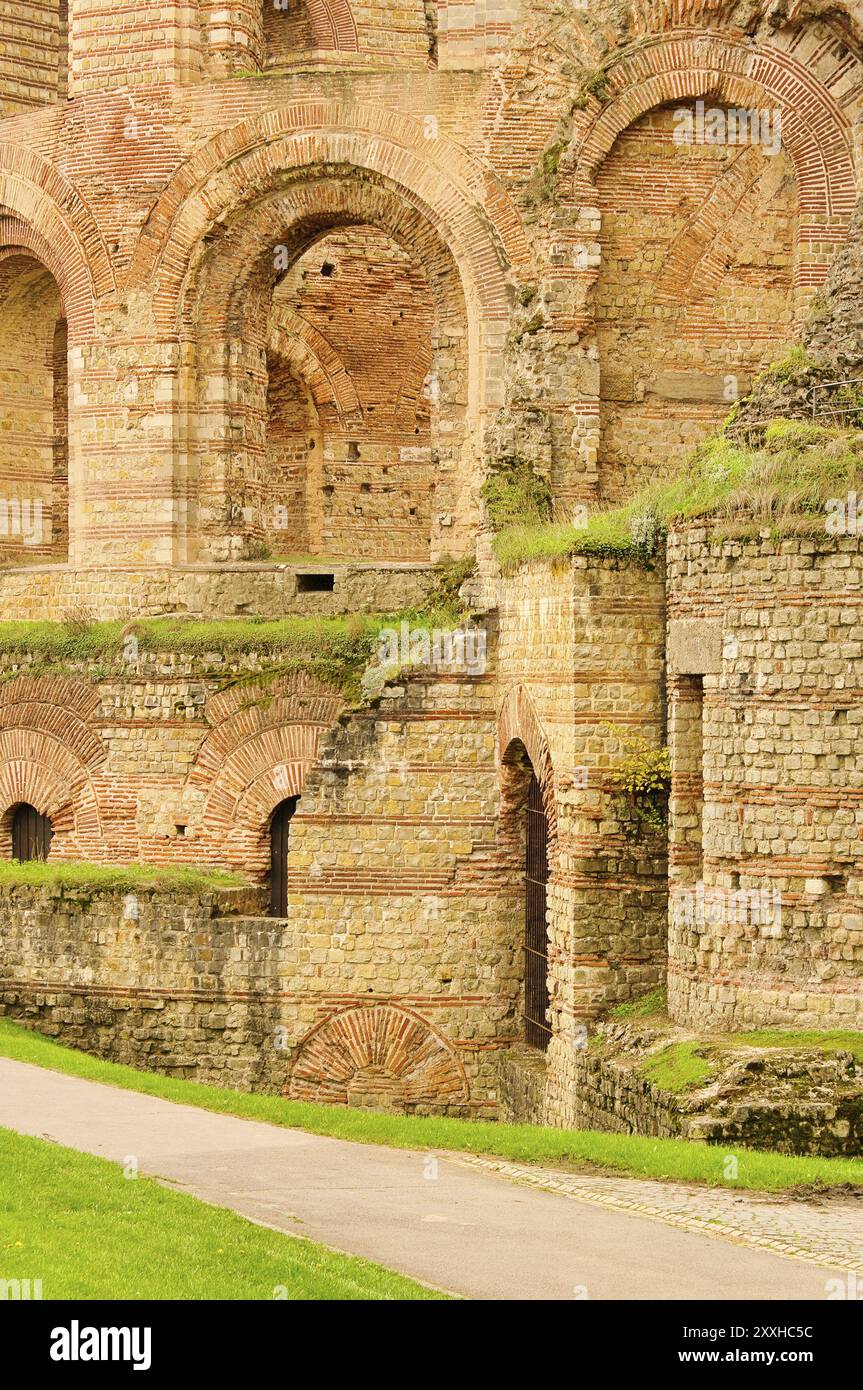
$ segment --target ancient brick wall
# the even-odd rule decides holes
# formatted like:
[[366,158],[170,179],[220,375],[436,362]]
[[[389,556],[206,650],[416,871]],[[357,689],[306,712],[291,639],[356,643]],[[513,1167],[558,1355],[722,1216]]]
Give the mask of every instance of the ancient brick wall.
[[[838,18],[796,18],[743,36],[727,15],[700,7],[621,14],[605,4],[563,11],[542,0],[386,5],[321,0],[281,13],[253,2],[144,4],[125,11],[103,0],[76,0],[71,11],[71,99],[8,117],[3,149],[5,245],[26,246],[55,277],[69,331],[69,552],[78,567],[129,560],[160,565],[255,556],[304,532],[336,555],[372,552],[406,560],[462,553],[473,548],[488,453],[515,447],[550,477],[559,507],[611,497],[653,468],[655,431],[662,430],[667,465],[707,431],[798,320],[846,235],[854,202],[853,131],[859,116],[861,63],[852,31]],[[306,516],[273,533],[268,465],[267,364],[275,350],[333,425],[306,469]],[[700,104],[721,117],[745,109],[783,116],[780,145],[676,141],[681,119]],[[344,274],[296,292],[329,237],[350,239]]]
[[[654,474],[657,440],[669,471],[679,469],[692,448],[721,423],[735,401],[748,393],[754,376],[778,357],[792,333],[798,196],[792,165],[779,144],[741,148],[731,144],[695,144],[699,114],[694,102],[646,114],[621,134],[598,172],[602,267],[597,292],[597,338],[601,363],[600,474],[603,497],[617,500]],[[680,118],[690,115],[694,142],[682,143],[688,128]]]
[[856,735],[860,722],[860,558],[857,538],[821,536],[721,540],[700,529],[677,532],[670,542],[668,567],[670,739],[673,775],[670,838],[669,1005],[673,1018],[696,1027],[724,1029],[767,1024],[804,1028],[860,1028],[863,1018],[863,920],[860,915],[861,757]]
[[66,94],[68,75],[68,0],[10,0],[0,8],[0,118],[19,111],[55,102]]
[[551,833],[549,901],[549,987],[552,1024],[546,1113],[556,1123],[570,1123],[576,1060],[587,1023],[612,1005],[645,991],[662,980],[665,962],[665,871],[663,838],[634,824],[613,786],[613,768],[623,754],[622,739],[636,733],[658,748],[663,736],[664,593],[662,575],[620,562],[576,558],[553,566],[537,563],[524,567],[501,587],[499,679],[501,704],[498,743],[502,758],[514,743],[524,748],[542,785]]
[[[548,479],[558,516],[612,498],[679,461],[798,325],[852,224],[863,79],[859,26],[844,8],[752,6],[706,3],[620,5],[614,0],[310,0],[281,13],[257,0],[71,1],[67,84],[63,3],[0,7],[0,502],[41,502],[44,532],[35,546],[0,535],[0,618],[129,617],[170,611],[212,616],[389,611],[422,604],[434,581],[428,562],[479,552],[483,595],[500,613],[499,670],[481,679],[412,679],[380,709],[339,720],[332,694],[309,695],[318,717],[305,717],[297,689],[235,706],[220,684],[257,666],[213,654],[207,669],[177,661],[90,678],[78,669],[2,682],[0,842],[8,843],[8,810],[25,796],[56,819],[56,854],[266,867],[266,825],[279,796],[304,789],[294,833],[303,939],[277,966],[300,974],[290,1047],[304,1047],[297,1094],[411,1101],[425,1068],[442,1106],[493,1107],[492,1054],[521,1034],[524,757],[540,776],[552,835],[550,1121],[571,1120],[582,1023],[661,979],[664,951],[664,844],[631,823],[611,784],[624,730],[674,744],[673,887],[781,885],[790,905],[788,937],[676,935],[672,1005],[705,1020],[857,1018],[856,771],[828,732],[855,720],[827,683],[827,664],[851,656],[799,598],[781,597],[776,624],[807,633],[792,659],[777,636],[762,674],[782,670],[784,707],[750,698],[738,656],[715,659],[715,607],[731,611],[736,572],[771,612],[769,565],[800,564],[787,593],[818,594],[826,612],[857,569],[853,550],[763,553],[671,552],[673,661],[665,706],[662,575],[602,560],[530,566],[502,582],[494,564],[481,493],[491,465],[522,460]],[[734,109],[771,113],[774,147],[698,138],[699,102],[725,122]],[[382,1076],[367,1058],[409,1034],[411,1068]],[[302,573],[333,572],[333,592],[307,592]],[[749,782],[752,731],[764,736],[758,783]]]
[[[180,947],[180,927],[153,917],[150,929],[124,929],[102,905],[75,904],[58,926],[3,906],[3,946],[22,967],[30,995],[88,983],[94,986],[43,1011],[39,1020],[73,1024],[70,1036],[111,1055],[172,1068],[180,1043],[191,1073],[212,1081],[223,1067],[235,1067],[238,1084],[271,1085],[271,1074],[251,1057],[265,1032],[280,1026],[292,1070],[291,1093],[325,1100],[366,1099],[459,1113],[495,1113],[497,1054],[515,1040],[521,979],[520,876],[498,816],[494,682],[491,674],[416,673],[370,708],[342,716],[343,700],[307,677],[255,675],[256,659],[181,661],[164,654],[131,664],[124,675],[92,680],[33,675],[5,681],[0,696],[0,802],[9,809],[0,823],[0,854],[11,854],[11,808],[26,801],[52,820],[51,859],[222,866],[264,881],[270,862],[269,824],[275,808],[288,797],[302,795],[291,829],[289,917],[275,926],[266,919],[195,928],[194,912],[178,919],[214,963],[205,970]],[[249,990],[264,1022],[236,1053],[236,1035],[207,1016],[245,998]],[[158,1019],[146,1028],[154,960],[160,960]],[[355,1049],[357,1080],[340,1072],[347,1044]],[[75,944],[57,953],[50,934],[61,929]],[[122,980],[116,978],[114,946],[124,940]],[[133,1028],[144,1030],[148,1046],[136,1050]],[[5,1001],[17,1009],[27,994],[13,991]],[[232,971],[258,972],[243,984]],[[250,1028],[241,1009],[235,1028]]]

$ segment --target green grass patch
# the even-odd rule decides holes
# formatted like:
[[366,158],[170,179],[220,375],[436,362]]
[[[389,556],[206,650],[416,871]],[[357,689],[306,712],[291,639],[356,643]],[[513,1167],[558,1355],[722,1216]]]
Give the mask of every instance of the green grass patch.
[[166,1188],[149,1178],[128,1179],[117,1164],[0,1128],[0,1279],[41,1280],[45,1300],[290,1300],[425,1300],[446,1297],[367,1261],[333,1252],[322,1246],[260,1227],[236,1214]]
[[844,1051],[851,1053],[857,1062],[863,1064],[863,1033],[844,1031],[827,1031],[823,1032],[803,1031],[761,1030],[747,1033],[735,1034],[714,1044],[720,1048],[736,1047],[775,1048],[814,1048],[828,1054]]
[[[264,675],[274,677],[298,669],[339,690],[349,702],[360,699],[362,675],[372,659],[381,630],[408,622],[413,629],[452,629],[465,617],[452,590],[453,574],[465,576],[473,566],[470,561],[466,569],[443,567],[429,606],[387,615],[352,615],[345,617],[288,617],[280,620],[244,619],[201,621],[178,619],[155,619],[126,624],[115,622],[0,622],[0,660],[29,657],[34,664],[27,668],[34,674],[87,663],[100,679],[110,674],[111,667],[134,659],[137,654],[173,654],[201,660],[256,655],[272,664]],[[22,672],[8,672],[7,680]],[[260,679],[249,674],[245,680]]]
[[640,1065],[640,1070],[658,1089],[675,1094],[706,1084],[712,1077],[712,1068],[709,1059],[701,1055],[702,1044],[695,1042],[670,1043],[657,1053],[649,1055]]
[[132,892],[138,890],[199,892],[247,886],[248,881],[238,874],[180,866],[160,867],[133,863],[125,865],[96,864],[79,861],[0,861],[0,887],[35,887],[62,890]]
[[640,1065],[640,1070],[657,1088],[675,1094],[706,1084],[712,1079],[725,1056],[736,1049],[750,1048],[765,1049],[813,1049],[829,1055],[844,1051],[852,1054],[857,1062],[863,1063],[863,1034],[855,1032],[825,1031],[756,1030],[748,1033],[739,1033],[703,1039],[670,1042],[659,1052],[649,1055]]
[[636,999],[617,1006],[610,1011],[610,1017],[617,1019],[642,1018],[665,1014],[667,1007],[667,997],[665,988],[658,988]]
[[731,1183],[724,1174],[725,1150],[693,1142],[443,1118],[410,1117],[301,1102],[197,1084],[104,1061],[64,1046],[0,1017],[0,1055],[77,1076],[204,1109],[352,1141],[430,1152],[452,1151],[495,1156],[521,1163],[594,1165],[623,1174],[777,1192],[804,1184],[837,1185],[847,1183],[863,1185],[863,1160],[802,1157],[738,1150],[739,1178]]
[[696,450],[684,468],[673,478],[654,481],[641,488],[624,504],[592,514],[583,528],[560,523],[517,525],[500,530],[494,545],[503,571],[510,574],[523,562],[578,555],[631,558],[645,563],[653,558],[671,526],[713,517],[734,525],[769,526],[777,535],[807,520],[811,528],[826,533],[826,503],[863,486],[863,431],[825,426],[810,422],[779,419],[767,426],[758,447],[724,436],[715,437]]

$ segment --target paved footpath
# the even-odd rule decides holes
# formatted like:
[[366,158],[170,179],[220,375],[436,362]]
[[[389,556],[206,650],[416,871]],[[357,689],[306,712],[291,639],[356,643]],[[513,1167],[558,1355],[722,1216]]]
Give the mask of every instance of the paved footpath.
[[[251,1219],[370,1259],[437,1286],[477,1299],[824,1299],[828,1281],[863,1266],[863,1204],[856,1202],[781,1202],[623,1178],[584,1177],[453,1155],[438,1156],[357,1144],[207,1112],[0,1058],[0,1125],[119,1162],[134,1154],[142,1171],[209,1202],[233,1209]],[[804,1233],[822,1231],[818,1245]]]

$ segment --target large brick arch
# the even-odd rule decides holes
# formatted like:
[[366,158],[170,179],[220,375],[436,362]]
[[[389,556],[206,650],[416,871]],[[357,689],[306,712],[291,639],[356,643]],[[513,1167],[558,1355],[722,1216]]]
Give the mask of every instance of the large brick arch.
[[188,779],[188,786],[205,797],[200,836],[202,841],[224,849],[239,867],[264,866],[263,853],[268,822],[279,802],[300,794],[309,768],[316,762],[320,735],[334,724],[345,704],[341,696],[312,678],[299,674],[281,678],[275,685],[241,686],[215,696],[209,701],[207,713],[214,726],[202,741]]
[[0,143],[0,247],[13,246],[28,249],[50,270],[60,288],[69,327],[70,340],[76,343],[86,342],[94,336],[94,302],[114,289],[114,276],[109,254],[90,210],[78,192],[55,168],[33,151],[7,143]]
[[272,111],[223,132],[194,155],[173,178],[146,221],[129,274],[130,288],[157,284],[155,307],[160,326],[167,334],[179,332],[183,296],[195,252],[217,224],[271,191],[285,172],[341,169],[357,176],[373,175],[387,182],[428,221],[452,253],[463,282],[477,348],[486,359],[484,400],[498,403],[497,370],[508,320],[508,269],[525,274],[532,258],[516,210],[506,190],[482,164],[445,138],[429,138],[421,122],[381,109],[320,102],[299,104]]
[[843,242],[857,198],[850,126],[845,115],[828,90],[792,54],[773,47],[755,46],[721,34],[661,36],[624,54],[607,69],[608,99],[594,105],[582,124],[575,180],[575,195],[585,203],[596,202],[595,175],[621,133],[649,111],[676,101],[706,100],[745,109],[775,106],[783,111],[782,143],[795,169],[800,205],[800,279],[811,285],[822,283],[828,270],[821,248],[824,241]]
[[498,719],[498,746],[500,762],[503,767],[513,758],[515,748],[520,744],[526,751],[541,787],[548,824],[550,862],[553,866],[557,844],[558,820],[555,787],[555,773],[549,743],[529,691],[525,685],[516,685],[510,689],[504,699]]
[[469,1088],[464,1069],[452,1046],[418,1014],[386,1003],[349,1008],[334,1014],[317,1024],[300,1042],[290,1075],[287,1093],[293,1099],[339,1104],[357,1103],[357,1093],[386,1094],[397,1107],[409,1109],[419,1105],[460,1105],[469,1101]]

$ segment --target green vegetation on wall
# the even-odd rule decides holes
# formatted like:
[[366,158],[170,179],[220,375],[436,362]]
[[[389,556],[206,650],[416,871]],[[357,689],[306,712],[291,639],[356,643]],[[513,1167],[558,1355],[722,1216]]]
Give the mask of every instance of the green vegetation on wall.
[[536,473],[527,461],[518,456],[500,462],[482,487],[481,494],[491,526],[497,532],[504,532],[513,528],[528,528],[545,524],[551,515],[551,493],[547,482]]
[[160,867],[135,863],[115,865],[59,860],[21,862],[0,860],[0,890],[21,887],[43,888],[56,893],[105,892],[129,893],[134,891],[179,892],[198,893],[246,886],[247,882],[242,876],[222,871],[179,866]]
[[247,671],[234,677],[218,667],[212,674],[230,678],[225,682],[270,680],[299,670],[338,690],[350,703],[361,699],[363,675],[373,657],[381,630],[408,621],[413,629],[455,628],[466,617],[458,593],[475,568],[474,558],[441,563],[437,585],[424,606],[387,615],[356,614],[345,617],[287,617],[276,621],[250,618],[203,621],[175,618],[153,619],[124,624],[118,621],[96,622],[79,615],[64,622],[3,621],[0,625],[0,662],[6,667],[0,680],[11,680],[23,675],[67,674],[81,677],[80,666],[86,666],[90,680],[105,679],[151,654],[191,659],[204,665],[253,655],[271,663],[266,671]]
[[594,512],[583,527],[566,524],[528,524],[522,521],[498,527],[495,550],[504,573],[512,573],[522,562],[571,555],[618,556],[649,564],[664,542],[669,526],[709,518],[725,524],[726,534],[743,534],[767,527],[775,534],[806,532],[825,534],[827,503],[863,486],[863,431],[845,426],[779,418],[763,428],[758,445],[737,442],[723,433],[697,448],[684,469],[672,478],[649,483],[638,490],[626,504]]
[[606,728],[619,740],[625,755],[611,768],[610,779],[618,794],[616,799],[623,822],[633,824],[636,831],[644,829],[663,832],[667,823],[668,803],[671,781],[670,750],[666,747],[656,748],[640,735],[634,735],[607,723]]

